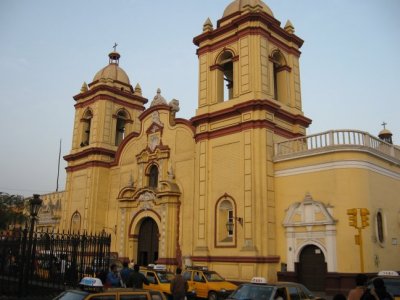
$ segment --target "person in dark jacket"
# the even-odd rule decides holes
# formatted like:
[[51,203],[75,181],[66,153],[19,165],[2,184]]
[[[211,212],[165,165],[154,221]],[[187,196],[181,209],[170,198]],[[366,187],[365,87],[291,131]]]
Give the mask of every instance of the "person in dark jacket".
[[139,272],[140,266],[136,264],[135,266],[134,264],[134,268],[133,272],[131,272],[126,284],[127,287],[131,287],[135,289],[141,289],[143,288],[143,284],[148,285],[149,285],[149,281],[147,279],[143,274]]
[[186,293],[188,290],[188,285],[187,281],[184,280],[181,274],[182,270],[178,267],[176,270],[176,274],[175,278],[171,281],[170,286],[170,291],[172,295],[174,300],[184,300]]
[[121,271],[120,272],[120,276],[124,285],[126,286],[127,283],[131,274],[134,271],[130,268],[129,267],[129,263],[128,261],[124,261],[123,263],[123,267]]

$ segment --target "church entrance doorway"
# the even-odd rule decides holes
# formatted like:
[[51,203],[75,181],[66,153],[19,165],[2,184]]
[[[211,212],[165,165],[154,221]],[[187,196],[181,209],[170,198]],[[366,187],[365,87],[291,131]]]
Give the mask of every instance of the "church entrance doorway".
[[325,291],[325,281],[327,270],[327,265],[325,261],[325,256],[320,248],[314,245],[308,245],[301,250],[298,266],[298,271],[300,282],[308,288],[313,291]]
[[148,217],[143,219],[141,223],[139,231],[138,244],[137,262],[139,265],[146,266],[150,264],[156,263],[158,256],[158,248],[159,234],[158,227],[155,221],[152,218]]

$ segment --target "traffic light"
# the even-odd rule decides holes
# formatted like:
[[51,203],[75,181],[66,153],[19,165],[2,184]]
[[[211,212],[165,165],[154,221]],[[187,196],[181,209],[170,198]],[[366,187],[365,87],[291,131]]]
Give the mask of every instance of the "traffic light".
[[360,210],[361,220],[361,224],[362,228],[364,228],[368,226],[369,226],[369,214],[370,214],[368,209],[366,208],[361,208]]
[[351,226],[357,228],[357,209],[355,208],[351,209],[347,209],[347,214],[349,217],[349,226]]

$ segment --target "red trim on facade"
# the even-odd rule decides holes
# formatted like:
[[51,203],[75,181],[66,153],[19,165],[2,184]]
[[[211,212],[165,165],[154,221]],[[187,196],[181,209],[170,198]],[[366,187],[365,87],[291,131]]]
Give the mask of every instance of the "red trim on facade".
[[67,172],[71,172],[81,170],[92,167],[101,167],[108,168],[110,167],[110,163],[101,161],[92,161],[88,162],[74,166],[69,166],[65,168]]
[[136,109],[140,111],[144,111],[145,107],[144,106],[133,103],[119,99],[115,97],[103,94],[101,94],[83,102],[77,103],[73,106],[76,108],[81,108],[89,106],[94,103],[98,101],[110,101],[116,104],[131,108]]
[[279,263],[280,261],[280,256],[192,256],[191,259],[195,262],[221,262],[242,263]]
[[223,67],[221,65],[217,64],[210,66],[210,71],[217,70],[223,71]]
[[128,231],[129,233],[129,238],[138,238],[138,234],[131,234],[133,223],[134,225],[135,220],[138,216],[141,213],[145,211],[150,211],[156,215],[160,222],[161,222],[161,216],[155,211],[151,209],[146,209],[148,210],[142,209],[138,211],[132,216],[131,221],[129,225]]
[[115,151],[103,148],[98,147],[94,147],[92,148],[86,149],[78,153],[74,154],[65,155],[63,158],[68,162],[70,161],[74,161],[85,157],[91,155],[104,155],[114,158],[116,153]]
[[180,125],[185,125],[191,129],[194,135],[195,131],[195,128],[189,120],[181,118],[176,118],[175,120],[175,124]]
[[283,71],[286,71],[291,72],[292,69],[288,66],[286,65],[279,67],[277,69],[276,68],[277,72]]
[[237,56],[232,57],[232,60],[231,58],[232,62],[240,61],[239,60],[239,55],[235,55]]
[[236,116],[245,112],[257,110],[265,110],[275,114],[277,116],[283,118],[287,121],[292,124],[300,124],[307,127],[311,124],[312,120],[300,115],[295,115],[285,111],[281,109],[281,107],[279,104],[267,99],[259,100],[252,100],[242,103],[237,104],[230,108],[225,109],[214,113],[209,113],[193,117],[191,120],[194,126],[206,123],[214,122],[219,120]]
[[175,258],[159,258],[156,262],[157,264],[174,265],[178,265],[178,260]]
[[[280,41],[276,38],[272,37],[270,33],[261,27],[248,27],[239,31],[236,30],[244,23],[252,21],[260,21],[267,25],[269,29],[277,34],[289,42],[292,42],[300,48],[304,42],[304,41],[295,35],[287,32],[282,28],[280,26],[280,22],[271,16],[265,13],[256,12],[254,13],[247,13],[234,20],[230,23],[211,31],[206,32],[194,38],[193,42],[196,46],[200,46],[201,43],[207,40],[212,40],[228,32],[234,32],[235,35],[211,45],[200,47],[197,51],[198,55],[211,51],[238,40],[246,35],[253,34],[258,34],[267,37],[270,41],[284,49],[288,52],[292,53],[295,55],[300,56],[301,52],[296,48],[288,46]],[[219,20],[221,21],[230,18],[229,17]]]
[[98,92],[106,91],[119,95],[128,99],[140,102],[145,105],[148,101],[148,99],[128,92],[119,90],[120,89],[106,85],[100,85],[91,89],[86,92],[78,94],[73,97],[76,101],[92,96]]
[[[110,163],[110,167],[112,167],[118,165],[118,162],[121,156],[123,149],[130,140],[134,138],[139,136],[139,133],[135,132],[132,132],[124,138],[118,147],[117,152],[116,152],[114,161]],[[143,126],[143,124],[140,125]]]
[[150,114],[155,111],[162,110],[171,111],[171,107],[169,105],[165,104],[166,105],[162,104],[158,105],[152,106],[151,107],[147,109],[139,116],[139,120],[142,121]]

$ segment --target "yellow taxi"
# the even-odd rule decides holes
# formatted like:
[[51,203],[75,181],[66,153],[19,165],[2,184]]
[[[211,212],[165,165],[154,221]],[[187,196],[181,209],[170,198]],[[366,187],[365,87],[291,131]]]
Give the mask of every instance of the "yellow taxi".
[[144,285],[143,287],[144,289],[160,291],[166,295],[168,299],[172,299],[170,291],[170,281],[176,276],[171,272],[167,271],[165,265],[150,265],[147,267],[141,267],[140,272],[146,277],[149,282],[149,285]]
[[165,295],[159,291],[139,289],[121,288],[114,288],[104,289],[101,280],[97,278],[86,277],[81,280],[80,284],[81,290],[68,290],[63,292],[59,295],[52,300],[166,300]]
[[189,286],[189,290],[194,290],[198,298],[208,299],[211,300],[224,299],[234,291],[237,287],[237,286],[227,281],[216,272],[208,270],[206,267],[192,267],[186,269],[183,273],[183,278],[188,282]]

